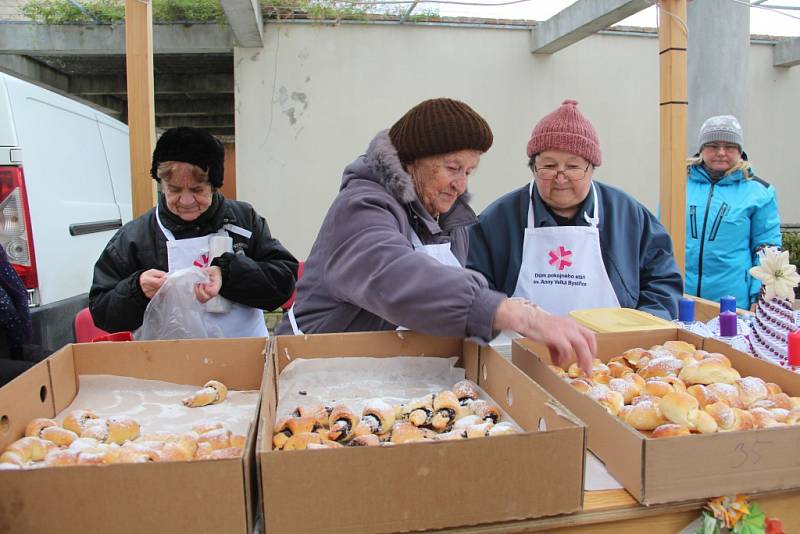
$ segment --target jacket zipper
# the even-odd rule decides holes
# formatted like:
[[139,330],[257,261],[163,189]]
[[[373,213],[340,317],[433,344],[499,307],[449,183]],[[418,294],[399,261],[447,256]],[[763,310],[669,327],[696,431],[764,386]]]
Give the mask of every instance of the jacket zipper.
[[702,297],[701,295],[703,260],[703,255],[705,238],[708,215],[715,186],[715,182],[711,182],[711,188],[708,196],[702,229],[698,262],[698,278],[696,294],[698,297]]
[[718,213],[712,226],[710,235],[709,237],[709,241],[714,241],[716,237],[718,231],[722,220],[729,210],[729,207],[727,203],[723,203]]
[[696,211],[697,205],[690,205],[690,214],[691,234],[691,238],[696,239],[697,237],[697,230]]

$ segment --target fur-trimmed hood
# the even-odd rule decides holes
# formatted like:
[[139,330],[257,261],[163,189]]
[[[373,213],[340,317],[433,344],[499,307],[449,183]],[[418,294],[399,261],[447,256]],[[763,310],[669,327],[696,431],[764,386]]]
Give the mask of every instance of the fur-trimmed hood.
[[[366,153],[347,166],[343,175],[340,190],[345,189],[350,181],[356,179],[364,179],[381,184],[400,204],[409,205],[411,209],[434,226],[438,226],[425,211],[417,195],[413,181],[409,173],[404,169],[397,152],[389,137],[387,129],[378,133],[369,144]],[[442,227],[471,224],[477,220],[474,212],[469,205],[471,195],[468,191],[461,195],[448,213],[441,216],[439,222]],[[439,233],[433,228],[428,228],[434,233]]]

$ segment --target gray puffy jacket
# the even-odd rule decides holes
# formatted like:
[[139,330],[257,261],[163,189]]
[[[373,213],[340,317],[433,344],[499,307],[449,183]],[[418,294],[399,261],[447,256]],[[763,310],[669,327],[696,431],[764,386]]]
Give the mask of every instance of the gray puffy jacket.
[[[465,264],[468,247],[467,227],[477,219],[463,194],[449,212],[440,216],[437,222],[425,211],[417,197],[411,178],[402,166],[386,131],[382,131],[372,140],[365,155],[359,157],[345,169],[340,190],[326,216],[306,263],[302,278],[298,284],[294,312],[300,329],[305,333],[319,333],[390,330],[402,325],[412,330],[434,335],[491,338],[494,312],[505,295],[490,289],[484,277],[477,272],[443,265],[425,254],[413,251],[412,236],[415,231],[424,244],[450,243],[452,251],[461,264]],[[279,334],[293,333],[287,317],[276,329]]]

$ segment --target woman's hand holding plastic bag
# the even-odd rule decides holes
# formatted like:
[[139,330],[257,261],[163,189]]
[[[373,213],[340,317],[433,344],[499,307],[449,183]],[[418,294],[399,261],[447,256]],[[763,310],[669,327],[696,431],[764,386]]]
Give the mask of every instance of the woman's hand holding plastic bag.
[[201,338],[223,338],[222,330],[208,315],[204,306],[196,297],[196,284],[209,284],[209,276],[203,271],[195,266],[169,273],[167,279],[153,297],[146,308],[142,326],[133,334],[136,340],[182,339]]

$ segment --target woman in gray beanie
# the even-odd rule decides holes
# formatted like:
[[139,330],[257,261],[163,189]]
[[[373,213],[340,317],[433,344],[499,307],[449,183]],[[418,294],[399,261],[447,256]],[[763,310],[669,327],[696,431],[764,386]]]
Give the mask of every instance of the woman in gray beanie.
[[698,138],[698,153],[688,161],[686,228],[685,293],[712,300],[728,295],[735,295],[738,308],[748,308],[758,299],[761,283],[749,275],[749,269],[756,264],[756,253],[766,245],[781,246],[780,220],[774,187],[755,174],[743,149],[743,132],[739,121],[731,115],[709,117],[702,126]]
[[484,119],[467,105],[455,100],[440,98],[422,102],[410,110],[388,130],[377,133],[364,154],[345,168],[339,193],[328,212],[308,258],[298,288],[295,304],[276,332],[290,334],[390,330],[401,326],[427,334],[491,339],[501,330],[511,330],[546,344],[557,359],[574,352],[588,374],[595,349],[594,335],[571,319],[552,316],[521,299],[508,299],[504,294],[490,289],[483,275],[463,268],[468,250],[467,227],[477,219],[468,204],[467,183],[482,154],[492,146],[492,132]]

